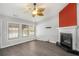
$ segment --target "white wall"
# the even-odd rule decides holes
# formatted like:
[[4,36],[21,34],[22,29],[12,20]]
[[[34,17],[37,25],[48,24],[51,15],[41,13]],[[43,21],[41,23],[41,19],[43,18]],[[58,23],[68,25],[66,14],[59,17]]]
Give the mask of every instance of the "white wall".
[[[56,17],[52,17],[47,20],[42,22],[37,25],[37,36],[38,40],[48,41],[49,40],[51,42],[56,43],[58,38],[57,39],[58,34],[58,30],[56,29],[58,26],[58,15],[54,16]],[[53,28],[49,29],[48,29],[44,27],[48,27],[49,26]]]
[[[33,36],[31,37],[24,37],[24,39],[21,35],[21,31],[19,34],[20,35],[18,39],[16,39],[8,40],[8,29],[7,31],[8,27],[8,23],[15,23],[20,24],[20,32],[21,30],[21,25],[24,24],[33,25],[33,23],[31,22],[26,21],[21,19],[9,17],[8,16],[4,16],[0,15],[0,20],[2,20],[2,41],[0,39],[0,42],[2,42],[1,44],[1,48],[3,48],[14,45],[25,42],[33,40],[34,37]],[[1,25],[0,28],[1,30]],[[0,32],[0,34],[1,34],[1,33]]]

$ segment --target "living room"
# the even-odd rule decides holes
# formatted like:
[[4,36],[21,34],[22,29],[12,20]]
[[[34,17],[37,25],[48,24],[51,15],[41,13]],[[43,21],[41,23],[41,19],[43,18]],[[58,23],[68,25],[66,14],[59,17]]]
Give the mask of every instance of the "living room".
[[79,32],[78,34],[79,30],[79,16],[78,18],[79,13],[78,12],[79,8],[79,4],[77,3],[0,3],[0,9],[1,7],[0,12],[0,56],[75,56],[79,55]]

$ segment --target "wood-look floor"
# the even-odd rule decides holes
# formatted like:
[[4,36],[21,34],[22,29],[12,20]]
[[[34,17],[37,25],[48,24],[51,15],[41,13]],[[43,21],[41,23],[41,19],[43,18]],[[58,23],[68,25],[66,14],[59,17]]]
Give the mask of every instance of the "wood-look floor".
[[76,56],[73,54],[69,53],[65,51],[59,47],[52,43],[50,43],[42,41],[36,41],[38,40],[34,41],[28,42],[21,44],[10,47],[2,49],[0,49],[0,56]]

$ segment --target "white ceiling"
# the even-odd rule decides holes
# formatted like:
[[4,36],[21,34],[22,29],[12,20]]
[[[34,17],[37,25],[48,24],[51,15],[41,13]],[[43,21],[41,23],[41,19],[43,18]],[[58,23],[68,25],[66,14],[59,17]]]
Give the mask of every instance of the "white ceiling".
[[[55,15],[59,13],[60,9],[61,11],[63,7],[64,8],[67,4],[65,3],[39,3],[37,4],[45,7],[44,16],[38,16],[37,18],[37,15],[34,19],[32,16],[31,11],[30,12],[25,9],[26,8],[28,7],[25,5],[28,5],[28,3],[0,3],[0,14],[9,16],[14,17],[20,18],[25,20],[32,21],[35,19],[37,20],[37,22],[44,20],[47,18],[48,18]],[[32,5],[31,2],[30,4]]]

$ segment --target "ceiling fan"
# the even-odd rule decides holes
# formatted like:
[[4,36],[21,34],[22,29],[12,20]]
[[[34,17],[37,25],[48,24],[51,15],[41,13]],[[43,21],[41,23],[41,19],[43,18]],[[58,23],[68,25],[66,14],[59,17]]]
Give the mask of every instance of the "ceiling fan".
[[45,8],[41,5],[36,4],[38,3],[32,3],[34,4],[29,4],[32,6],[27,5],[26,9],[27,7],[29,11],[30,10],[32,14],[33,17],[38,16],[44,16],[44,12]]

